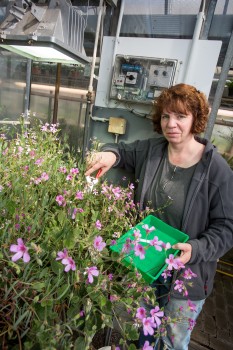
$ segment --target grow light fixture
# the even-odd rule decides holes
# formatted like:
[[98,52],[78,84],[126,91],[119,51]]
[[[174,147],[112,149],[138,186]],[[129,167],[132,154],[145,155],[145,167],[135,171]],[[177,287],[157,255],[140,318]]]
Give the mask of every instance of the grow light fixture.
[[90,59],[86,56],[83,45],[83,41],[85,25],[85,21],[82,12],[73,7],[69,0],[39,0],[36,5],[31,1],[20,0],[12,2],[6,17],[0,26],[0,46],[8,50],[33,60],[43,62],[68,63],[79,64],[83,65],[90,62]]

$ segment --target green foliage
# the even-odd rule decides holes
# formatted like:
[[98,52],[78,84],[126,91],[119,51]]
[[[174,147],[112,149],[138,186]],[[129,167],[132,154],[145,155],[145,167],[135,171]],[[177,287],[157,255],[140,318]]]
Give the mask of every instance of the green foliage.
[[233,88],[233,79],[231,79],[227,81],[226,84],[227,86]]
[[[118,237],[149,213],[139,213],[132,201],[132,191],[130,187],[118,189],[119,197],[114,196],[114,186],[100,181],[92,188],[85,178],[85,165],[81,160],[70,154],[66,146],[58,138],[59,132],[52,126],[42,126],[32,122],[29,128],[22,122],[21,129],[12,130],[12,135],[0,135],[0,241],[1,245],[0,258],[0,339],[2,347],[6,345],[13,349],[75,349],[88,349],[96,332],[107,326],[112,328],[113,316],[117,318],[122,330],[123,341],[135,340],[137,336],[133,318],[129,317],[123,322],[117,310],[118,302],[133,317],[143,295],[150,299],[153,294],[150,288],[145,288],[143,280],[137,275],[119,263],[119,258],[108,249],[112,239]],[[30,256],[30,261],[25,263],[22,258],[13,262],[10,247],[17,244],[18,238],[22,238]],[[64,248],[75,263],[75,270],[64,271],[65,266],[61,260],[56,260],[58,252],[64,252]],[[107,245],[102,251],[95,250],[93,243],[96,236],[100,236]],[[100,274],[93,277],[93,283],[88,282],[87,268],[96,266]],[[101,224],[101,230],[96,225],[97,219]],[[58,196],[62,196],[63,200],[59,205]],[[129,349],[135,349],[134,344]]]

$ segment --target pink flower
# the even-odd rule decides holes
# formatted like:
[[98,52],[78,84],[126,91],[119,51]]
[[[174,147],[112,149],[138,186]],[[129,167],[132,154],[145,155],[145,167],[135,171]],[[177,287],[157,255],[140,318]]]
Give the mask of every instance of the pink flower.
[[52,133],[56,133],[58,131],[57,128],[58,124],[51,124],[49,132],[50,131]]
[[175,280],[175,283],[174,290],[179,290],[177,291],[182,292],[184,290],[185,286],[184,287],[184,282],[180,280]]
[[72,168],[70,171],[71,174],[78,174],[79,173],[79,169],[77,168]]
[[49,125],[50,124],[46,123],[41,127],[41,131],[48,131],[48,127]]
[[134,184],[132,182],[129,186],[129,189],[132,190],[135,188]]
[[183,277],[186,279],[192,279],[193,277],[197,277],[197,276],[194,272],[193,274],[192,270],[189,268],[185,270],[183,274]]
[[66,272],[68,272],[70,269],[74,271],[76,270],[76,266],[74,260],[70,257],[69,256],[67,257],[62,259],[61,263],[64,265],[66,265],[65,269],[63,270]]
[[59,173],[60,172],[65,174],[67,171],[66,167],[60,167],[59,169]]
[[146,311],[144,307],[139,307],[137,310],[136,317],[139,319],[144,320],[142,319],[146,318]]
[[161,274],[165,281],[167,280],[167,278],[172,276],[171,271],[167,269],[166,268],[162,274]]
[[168,241],[168,243],[164,243],[163,241],[162,247],[166,250],[170,249],[171,247],[171,245]]
[[36,154],[35,150],[31,150],[29,153],[29,156],[32,158],[34,158]]
[[121,189],[118,187],[114,188],[113,187],[112,191],[114,194],[116,199],[120,199],[121,195]]
[[109,281],[112,281],[113,277],[113,274],[111,272],[108,276]]
[[78,210],[79,209],[75,208],[74,207],[72,215],[72,219],[75,219],[76,215],[78,211]]
[[151,316],[153,317],[157,325],[157,328],[161,323],[161,322],[160,318],[164,316],[164,312],[160,310],[159,306],[156,306],[155,308],[150,311]]
[[19,146],[18,149],[18,154],[21,154],[23,151],[23,147]]
[[187,303],[188,305],[189,310],[193,312],[196,312],[196,304],[192,303],[192,301],[188,299]]
[[139,256],[140,259],[144,259],[145,257],[145,251],[144,247],[140,244],[136,244],[134,248],[135,255],[138,256]]
[[15,224],[15,229],[18,230],[20,229],[20,224],[16,223],[18,224]]
[[156,323],[155,323],[153,318],[151,317],[147,317],[142,320],[143,326],[143,331],[145,336],[149,334],[152,335],[154,334],[154,329],[152,328],[156,328]]
[[58,195],[56,198],[56,200],[59,206],[65,206],[66,204],[65,199],[62,195]]
[[82,200],[83,198],[83,192],[81,191],[77,191],[75,197],[77,199],[78,199]]
[[99,251],[101,251],[105,248],[106,244],[107,243],[103,242],[103,240],[101,236],[96,236],[94,240],[94,248]]
[[150,227],[149,228],[148,224],[144,224],[143,226],[142,224],[142,229],[143,227],[146,231],[146,234],[148,234],[156,229],[155,228],[154,226]]
[[41,178],[43,181],[47,181],[49,179],[49,175],[45,172],[43,172],[41,176]]
[[132,242],[129,237],[128,239],[127,237],[126,243],[124,244],[122,248],[122,252],[128,254],[132,249]]
[[133,235],[137,241],[138,240],[142,237],[141,236],[140,230],[136,229],[133,231]]
[[157,236],[156,236],[150,241],[150,245],[154,246],[157,251],[162,251],[162,247],[160,246],[164,243],[161,241],[160,242]]
[[120,298],[116,295],[110,295],[109,298],[110,301],[113,302],[118,300]]
[[60,251],[57,253],[57,257],[56,260],[60,260],[64,259],[68,257],[68,253],[67,249],[62,250],[64,251]]
[[22,238],[18,238],[17,241],[18,244],[16,245],[14,244],[10,246],[10,251],[15,253],[17,253],[12,256],[11,260],[14,262],[20,259],[21,258],[23,258],[23,261],[26,263],[30,261],[30,256],[28,252],[28,248],[25,246],[23,241]]
[[175,259],[173,254],[171,254],[170,253],[169,258],[168,257],[165,261],[168,265],[167,269],[170,270],[174,269],[178,269],[178,264],[177,259]]
[[73,178],[71,174],[70,174],[68,175],[67,175],[66,179],[67,181],[71,181]]
[[44,162],[43,158],[39,158],[39,159],[35,161],[35,164],[39,166],[42,166],[40,165]]
[[86,268],[86,272],[88,276],[88,281],[89,283],[93,283],[94,279],[93,280],[93,276],[96,276],[96,278],[99,274],[99,272],[96,266],[92,266],[94,267]]
[[143,346],[142,350],[152,350],[155,348],[151,346],[150,345],[149,341],[145,341],[144,345]]
[[99,230],[101,230],[102,226],[101,222],[98,220],[97,220],[95,224],[96,228]]
[[189,321],[189,325],[188,330],[191,330],[192,331],[196,323],[196,321],[190,318],[187,320]]

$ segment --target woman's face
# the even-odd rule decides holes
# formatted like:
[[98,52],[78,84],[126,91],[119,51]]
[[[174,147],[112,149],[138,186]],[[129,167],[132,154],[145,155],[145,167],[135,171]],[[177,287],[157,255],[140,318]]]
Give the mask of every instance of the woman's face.
[[193,115],[190,113],[186,114],[174,112],[168,112],[165,108],[161,116],[161,126],[164,137],[168,140],[169,143],[177,143],[175,144],[182,143],[186,141],[187,141],[193,137],[193,133],[192,135],[191,130],[193,123]]

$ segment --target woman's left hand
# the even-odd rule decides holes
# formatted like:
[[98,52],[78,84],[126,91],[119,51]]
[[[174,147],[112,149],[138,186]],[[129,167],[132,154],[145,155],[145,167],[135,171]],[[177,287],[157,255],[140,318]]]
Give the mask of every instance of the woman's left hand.
[[178,243],[174,245],[173,244],[172,248],[175,249],[181,250],[181,253],[179,257],[180,260],[184,265],[189,262],[190,258],[191,260],[192,246],[188,243]]

